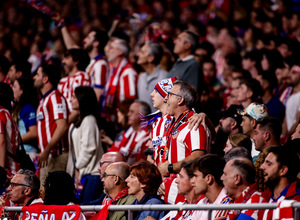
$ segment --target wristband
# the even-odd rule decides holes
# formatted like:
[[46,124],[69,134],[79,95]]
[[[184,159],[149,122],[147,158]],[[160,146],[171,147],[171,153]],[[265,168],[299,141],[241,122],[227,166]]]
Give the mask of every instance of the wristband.
[[169,174],[170,173],[174,173],[173,166],[173,164],[169,164],[168,167]]
[[59,20],[61,21],[56,25],[58,28],[64,27],[66,24],[64,19]]

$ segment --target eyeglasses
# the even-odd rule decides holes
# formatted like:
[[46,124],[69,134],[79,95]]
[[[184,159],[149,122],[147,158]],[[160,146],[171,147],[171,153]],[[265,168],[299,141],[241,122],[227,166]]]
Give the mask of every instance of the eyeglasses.
[[113,163],[113,161],[99,161],[101,167],[104,163]]
[[104,172],[102,179],[107,177],[110,176],[118,176],[121,180],[123,179],[119,176],[115,174],[108,174]]
[[9,186],[10,185],[12,189],[16,186],[23,186],[30,187],[30,186],[23,184],[11,182],[10,182]]
[[181,99],[182,96],[181,95],[170,92],[168,92],[167,97],[168,98],[171,96],[169,95],[174,95],[180,97]]

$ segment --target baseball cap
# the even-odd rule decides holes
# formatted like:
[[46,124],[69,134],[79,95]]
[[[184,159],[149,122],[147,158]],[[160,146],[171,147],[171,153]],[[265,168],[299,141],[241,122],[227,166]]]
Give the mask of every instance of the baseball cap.
[[170,78],[164,79],[159,82],[155,85],[154,89],[156,89],[159,94],[164,98],[166,97],[169,91],[169,90],[173,88],[173,82],[178,79],[175,77]]
[[226,110],[221,112],[221,116],[226,118],[229,117],[230,117],[236,120],[236,121],[239,125],[242,121],[242,116],[237,112],[240,110],[242,110],[242,107],[238,105],[230,105],[230,107]]
[[239,114],[243,116],[246,115],[250,116],[251,117],[256,120],[260,119],[264,117],[268,116],[268,112],[267,108],[264,104],[260,104],[255,102],[253,103],[251,103],[247,108],[240,111],[239,110]]

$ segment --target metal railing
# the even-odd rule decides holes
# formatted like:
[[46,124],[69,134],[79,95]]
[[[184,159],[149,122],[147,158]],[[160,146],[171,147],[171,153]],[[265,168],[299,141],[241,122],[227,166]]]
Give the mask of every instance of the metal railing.
[[[215,205],[217,204],[197,205],[193,204],[189,205],[190,204],[180,205],[123,205],[112,205],[108,207],[108,210],[113,211],[128,211],[128,220],[132,220],[132,213],[135,211],[159,211],[182,210],[203,210],[208,211],[208,220],[212,219],[211,214],[213,210],[233,210],[256,209],[277,209],[277,203],[254,203],[252,204],[221,204]],[[82,211],[99,211],[105,206],[99,205],[93,206],[80,206]],[[294,219],[299,220],[299,214],[298,210],[300,207],[300,202],[295,202],[291,204],[294,209]],[[3,212],[21,212],[23,207],[19,206],[20,207],[4,207]]]

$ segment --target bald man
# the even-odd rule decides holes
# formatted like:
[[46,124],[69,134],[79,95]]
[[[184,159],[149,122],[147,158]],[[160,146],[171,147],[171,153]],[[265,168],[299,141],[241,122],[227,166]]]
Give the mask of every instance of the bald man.
[[111,163],[120,162],[125,162],[125,158],[123,154],[119,152],[108,152],[104,154],[103,153],[101,160],[99,161],[100,163],[100,167],[99,165],[98,170],[100,174],[101,180],[106,169]]
[[[118,152],[108,152],[104,154],[103,154],[100,161],[99,160],[100,165],[98,168],[100,175],[101,180],[103,177],[103,175],[107,167],[111,164],[117,162],[124,162],[125,160],[124,156],[122,153]],[[83,203],[80,204],[82,205],[101,205],[103,200],[106,195],[105,193],[102,193],[100,197],[98,199],[91,201]]]

